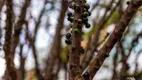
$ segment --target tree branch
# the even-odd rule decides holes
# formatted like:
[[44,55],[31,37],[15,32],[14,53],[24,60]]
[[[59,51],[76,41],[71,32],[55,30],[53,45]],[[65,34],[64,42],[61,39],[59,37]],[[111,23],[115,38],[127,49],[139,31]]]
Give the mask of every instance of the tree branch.
[[99,51],[97,55],[89,65],[87,69],[87,70],[90,74],[91,78],[91,80],[100,68],[106,58],[108,57],[111,50],[114,46],[118,40],[120,40],[123,34],[123,33],[125,30],[127,26],[131,20],[132,18],[135,14],[138,8],[142,5],[142,1],[138,0],[132,0],[132,1],[127,8],[124,13],[123,16],[122,16],[120,21],[116,26],[113,32],[110,36],[106,43],[104,45]]
[[122,44],[120,42],[120,46],[122,53],[122,63],[121,74],[120,72],[121,76],[121,78],[120,76],[121,80],[125,80],[127,78],[126,74],[128,69],[129,69],[129,66],[127,62],[128,59],[131,54],[132,49],[138,44],[138,39],[142,36],[142,32],[140,32],[133,40],[130,47],[128,54],[128,55],[125,54],[124,49]]
[[4,50],[5,54],[6,64],[7,65],[6,68],[7,69],[6,72],[5,79],[8,78],[7,80],[16,80],[17,79],[17,75],[16,70],[14,64],[14,58],[12,54],[11,53],[12,45],[11,47],[12,43],[12,39],[11,41],[12,37],[12,31],[13,27],[12,24],[13,26],[12,18],[13,20],[12,14],[13,16],[13,8],[12,4],[13,6],[12,0],[6,0],[6,7],[7,5],[6,14],[7,18],[6,19],[6,26],[5,37]]
[[111,4],[107,7],[105,12],[96,30],[96,31],[93,41],[93,48],[92,48],[87,52],[88,53],[84,55],[88,55],[83,59],[82,64],[83,69],[85,69],[86,68],[93,57],[94,52],[97,51],[98,43],[100,32],[104,26],[107,21],[116,9],[120,3],[120,1],[118,2],[117,3],[115,7],[111,10],[109,15],[108,16],[106,15],[112,5],[114,1],[115,0],[113,0],[109,3]]
[[[85,0],[79,1],[81,0],[74,0],[74,4],[77,8],[78,5],[78,9],[81,9],[79,10],[75,10],[74,8],[74,17],[72,29],[73,30],[72,33],[71,41],[72,43],[71,47],[71,51],[69,55],[69,80],[78,80],[78,77],[79,79],[81,73],[80,68],[80,55],[81,43],[82,31],[83,23],[80,23],[79,25],[78,20],[81,19],[82,19],[81,16],[83,14],[84,6],[82,5],[85,5]],[[74,30],[78,29],[77,30],[77,31]],[[71,3],[70,5],[72,5]]]
[[14,27],[14,32],[12,46],[12,53],[14,57],[15,51],[15,50],[19,42],[20,37],[19,39],[19,37],[22,29],[22,26],[25,22],[25,20],[27,9],[28,8],[30,4],[30,0],[25,0],[24,6],[22,7],[20,16],[19,17],[20,19],[19,20]]
[[21,44],[20,45],[20,50],[19,54],[20,58],[20,66],[18,70],[18,80],[24,80],[25,74],[25,63],[26,57],[23,56],[23,46],[25,45]]

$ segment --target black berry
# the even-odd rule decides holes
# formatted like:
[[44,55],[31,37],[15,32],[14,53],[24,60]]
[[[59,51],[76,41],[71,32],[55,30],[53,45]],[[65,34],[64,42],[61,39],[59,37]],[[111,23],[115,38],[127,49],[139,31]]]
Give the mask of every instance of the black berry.
[[66,19],[72,23],[74,18],[73,17],[69,17]]
[[82,55],[83,53],[84,55],[85,51],[82,47],[80,51]]
[[67,55],[67,59],[69,59],[69,55]]
[[130,3],[130,1],[127,1],[127,5],[131,4]]
[[71,35],[70,33],[67,33],[66,36],[67,39],[70,39]]
[[88,16],[91,16],[91,12],[88,11]]
[[86,4],[86,2],[88,1],[84,0]]
[[84,26],[86,26],[86,28],[90,28],[91,25],[88,23]]
[[130,69],[130,67],[128,63],[126,66],[126,69]]
[[72,15],[71,11],[70,13],[69,11],[67,14],[68,17],[71,17]]
[[67,39],[65,41],[66,44],[70,45],[71,44],[71,40]]
[[88,22],[88,18],[83,18],[82,20],[84,21],[82,22],[86,24]]
[[85,79],[86,77],[88,80],[90,76],[89,72],[85,72],[83,75]]

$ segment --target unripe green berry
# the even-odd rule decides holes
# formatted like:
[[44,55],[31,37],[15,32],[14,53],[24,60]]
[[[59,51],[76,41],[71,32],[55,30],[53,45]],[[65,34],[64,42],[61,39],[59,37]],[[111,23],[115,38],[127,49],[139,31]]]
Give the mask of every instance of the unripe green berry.
[[85,9],[89,9],[90,7],[90,5],[86,3],[84,7]]
[[81,24],[82,23],[82,19],[78,19],[78,23]]
[[83,17],[85,17],[89,16],[89,13],[88,12],[84,12],[83,15]]
[[75,27],[74,32],[78,32],[80,31],[76,28]]

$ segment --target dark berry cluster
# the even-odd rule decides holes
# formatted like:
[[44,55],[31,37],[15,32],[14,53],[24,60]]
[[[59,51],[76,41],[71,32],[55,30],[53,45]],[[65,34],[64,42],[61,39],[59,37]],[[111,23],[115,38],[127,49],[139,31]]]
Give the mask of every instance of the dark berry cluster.
[[84,6],[84,9],[82,14],[81,15],[83,24],[84,24],[86,28],[90,28],[91,25],[88,23],[88,16],[91,16],[91,12],[89,11],[90,5],[86,3]]
[[[71,3],[69,6],[70,8],[79,13],[81,13],[80,19],[76,20],[74,20],[74,14],[73,16],[72,12],[68,12],[67,15],[69,17],[66,19],[72,23],[74,22],[72,21],[77,21],[79,25],[80,24],[84,24],[86,28],[90,28],[91,25],[88,23],[88,16],[91,16],[91,12],[89,11],[90,5],[86,3],[83,5],[78,5],[74,3]],[[83,8],[82,13],[81,11],[81,7],[80,6],[84,7]]]
[[66,38],[65,43],[69,45],[71,44],[71,33],[67,33],[66,36]]
[[[83,0],[80,0],[80,3],[77,4],[72,2],[69,6],[69,8],[73,9],[75,11],[73,12],[80,13],[80,15],[78,19],[76,19],[73,13],[69,11],[67,14],[67,20],[71,22],[71,23],[76,22],[77,22],[77,26],[73,28],[73,31],[77,33],[78,31],[79,33],[79,29],[78,28],[83,26],[84,24],[86,28],[90,28],[91,25],[88,23],[88,16],[91,16],[91,12],[89,11],[90,5],[85,2],[83,5]],[[71,33],[67,33],[66,36],[66,38],[65,43],[69,45],[70,43],[71,45],[71,37],[72,33],[71,35],[72,31],[71,30]],[[83,54],[85,52],[83,48],[81,46],[80,53]]]

